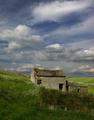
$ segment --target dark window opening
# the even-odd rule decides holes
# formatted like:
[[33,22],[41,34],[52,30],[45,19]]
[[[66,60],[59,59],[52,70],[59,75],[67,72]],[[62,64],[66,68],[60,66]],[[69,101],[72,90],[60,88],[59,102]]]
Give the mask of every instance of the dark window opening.
[[59,84],[59,90],[62,90],[63,88],[63,84]]
[[66,81],[66,90],[68,93],[69,89],[69,84],[67,80]]
[[40,85],[42,82],[42,80],[37,80],[37,84]]
[[66,90],[68,93],[69,89],[69,85],[66,85]]
[[79,87],[77,90],[78,94],[80,91]]

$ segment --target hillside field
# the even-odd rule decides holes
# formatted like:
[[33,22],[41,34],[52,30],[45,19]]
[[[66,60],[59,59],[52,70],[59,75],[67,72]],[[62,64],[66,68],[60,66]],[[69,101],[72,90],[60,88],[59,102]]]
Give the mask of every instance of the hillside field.
[[[21,74],[8,72],[1,71],[0,74],[0,120],[43,120],[41,119],[46,120],[94,120],[94,116],[86,112],[79,112],[74,110],[70,110],[66,111],[63,109],[59,108],[52,110],[50,109],[46,106],[40,106],[39,101],[38,95],[39,93],[38,89],[40,89],[31,83],[33,82],[30,81],[30,77]],[[89,80],[87,78],[87,83],[84,79],[83,81],[85,82],[82,82],[87,84],[88,81],[91,84]],[[80,80],[76,78],[77,82],[80,81]],[[72,78],[68,78],[71,80],[71,79],[73,80]],[[91,81],[93,82],[93,77]]]

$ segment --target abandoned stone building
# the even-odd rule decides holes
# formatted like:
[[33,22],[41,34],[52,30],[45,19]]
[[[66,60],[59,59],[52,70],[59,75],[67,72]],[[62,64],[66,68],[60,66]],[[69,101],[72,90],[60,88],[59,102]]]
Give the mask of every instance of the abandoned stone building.
[[43,86],[47,88],[59,90],[67,92],[72,91],[76,91],[82,93],[87,93],[87,89],[88,90],[86,86],[81,86],[77,84],[75,84],[66,80],[66,77],[63,70],[62,69],[60,70],[54,70],[48,69],[50,70],[46,69],[34,68],[32,70],[31,81],[35,84],[41,86]]

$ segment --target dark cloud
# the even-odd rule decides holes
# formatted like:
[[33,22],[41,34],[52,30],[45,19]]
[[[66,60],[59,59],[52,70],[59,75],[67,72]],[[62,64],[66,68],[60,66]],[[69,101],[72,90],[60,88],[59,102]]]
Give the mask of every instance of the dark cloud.
[[46,2],[50,1],[51,3],[51,0],[0,0],[0,22],[1,23],[1,21],[4,21],[8,23],[5,23],[5,25],[3,23],[1,24],[0,24],[0,26],[3,24],[4,27],[6,24],[9,25],[15,26],[16,25],[20,24],[24,24],[31,19],[32,19],[31,14],[31,7],[32,7],[37,4],[41,2]]
[[10,14],[15,14],[22,10],[22,9],[26,9],[27,7],[31,6],[40,2],[47,2],[51,1],[50,2],[55,0],[0,0],[0,13],[3,13],[7,15],[7,13]]

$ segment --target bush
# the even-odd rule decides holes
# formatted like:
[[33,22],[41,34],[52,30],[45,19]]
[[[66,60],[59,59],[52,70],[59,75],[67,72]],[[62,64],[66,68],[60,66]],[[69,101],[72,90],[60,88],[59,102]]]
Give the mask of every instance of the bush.
[[50,106],[52,105],[57,107],[57,106],[61,108],[63,108],[67,107],[68,109],[75,110],[73,109],[78,110],[83,110],[81,109],[85,110],[83,109],[87,110],[87,109],[89,110],[94,109],[94,96],[92,95],[83,95],[83,96],[74,92],[68,93],[64,93],[60,91],[48,89],[46,89],[42,87],[39,89],[38,100],[39,98],[40,105],[50,105]]

